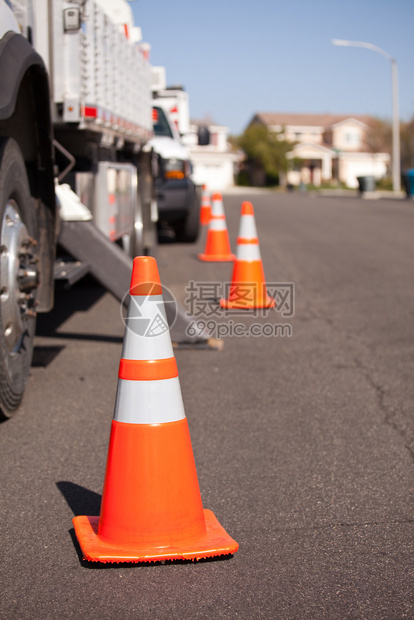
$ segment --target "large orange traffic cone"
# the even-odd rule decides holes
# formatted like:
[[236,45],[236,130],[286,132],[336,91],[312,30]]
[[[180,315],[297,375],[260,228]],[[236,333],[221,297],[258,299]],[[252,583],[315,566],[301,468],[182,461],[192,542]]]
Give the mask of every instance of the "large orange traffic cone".
[[200,225],[204,226],[209,224],[211,217],[211,205],[210,194],[205,185],[203,185],[202,188],[201,209],[200,210]]
[[194,559],[235,553],[239,546],[225,531],[211,511],[203,509],[186,417],[182,400],[177,367],[172,348],[156,261],[151,257],[138,257],[134,259],[127,322],[119,371],[118,387],[110,437],[100,517],[78,516],[73,519],[76,535],[85,558],[92,561],[109,562],[135,562],[171,559]]
[[212,199],[211,217],[208,230],[205,251],[203,254],[199,254],[198,258],[203,261],[222,262],[234,261],[235,257],[231,252],[226,222],[221,193],[214,193]]
[[220,307],[231,309],[243,309],[270,308],[275,306],[275,300],[267,294],[266,286],[255,222],[253,206],[250,202],[243,202],[241,210],[241,216],[237,246],[237,254],[233,269],[232,280],[228,299],[220,299]]

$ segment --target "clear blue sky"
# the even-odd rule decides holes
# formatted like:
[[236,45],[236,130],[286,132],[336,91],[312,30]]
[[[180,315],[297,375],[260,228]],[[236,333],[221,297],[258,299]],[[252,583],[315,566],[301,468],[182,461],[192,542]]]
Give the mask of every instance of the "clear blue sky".
[[405,121],[414,116],[414,0],[211,0],[204,2],[189,0],[136,0],[131,2],[136,22],[142,29],[144,41],[151,44],[151,64],[166,66],[167,84],[182,84],[189,94],[191,117],[198,119],[208,116],[217,123],[228,126],[233,134],[240,134],[256,111],[364,114],[390,119],[392,111],[390,62],[380,55],[366,49],[335,47],[330,44],[332,38],[365,41],[379,46],[398,60],[400,115]]

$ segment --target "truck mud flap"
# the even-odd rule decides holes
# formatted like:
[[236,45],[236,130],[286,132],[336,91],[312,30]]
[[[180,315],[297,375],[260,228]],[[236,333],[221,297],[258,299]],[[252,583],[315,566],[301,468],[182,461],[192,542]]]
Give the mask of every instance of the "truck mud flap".
[[[59,244],[74,258],[89,265],[89,270],[96,280],[119,300],[126,304],[129,298],[126,293],[129,289],[132,270],[132,259],[117,245],[111,242],[89,221],[62,221],[59,237]],[[209,338],[208,333],[195,327],[198,323],[192,318],[187,316],[184,309],[178,304],[176,313],[170,304],[165,304],[167,319],[170,325],[173,320],[174,324],[170,328],[171,338],[174,346],[179,347],[211,348],[222,349],[222,341]],[[190,324],[196,334],[190,337],[186,332]]]

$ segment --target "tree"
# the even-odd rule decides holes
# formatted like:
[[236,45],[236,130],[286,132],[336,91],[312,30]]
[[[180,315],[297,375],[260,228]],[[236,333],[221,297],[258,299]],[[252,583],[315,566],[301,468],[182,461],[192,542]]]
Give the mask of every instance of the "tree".
[[401,167],[402,171],[414,168],[414,117],[409,121],[401,125],[400,135],[401,147]]
[[[383,152],[392,154],[392,128],[391,123],[385,120],[377,119],[373,119],[365,136],[365,148],[370,152],[374,153]],[[414,167],[414,116],[408,122],[400,121],[400,141],[401,169],[402,173],[406,170]]]
[[238,139],[238,144],[246,155],[247,160],[247,164],[250,169],[261,169],[268,179],[278,179],[281,172],[286,174],[287,168],[287,161],[286,154],[293,149],[294,143],[282,139],[280,133],[273,132],[263,125],[257,124],[251,124]]
[[364,145],[368,152],[375,153],[386,153],[391,154],[392,150],[392,128],[390,123],[386,120],[377,118],[373,118],[365,135],[364,141]]

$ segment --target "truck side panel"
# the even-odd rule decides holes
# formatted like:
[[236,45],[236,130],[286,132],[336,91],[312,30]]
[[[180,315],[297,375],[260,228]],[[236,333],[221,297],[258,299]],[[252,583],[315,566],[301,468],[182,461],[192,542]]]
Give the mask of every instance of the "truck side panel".
[[[87,0],[82,6],[62,0],[54,0],[48,17],[50,48],[48,61],[51,78],[55,123],[79,123],[78,130],[91,129],[142,145],[152,135],[151,106],[151,70],[138,45],[133,43],[119,24],[115,24],[95,0]],[[35,40],[40,42],[40,33],[45,29],[41,0],[35,22],[36,26]]]

